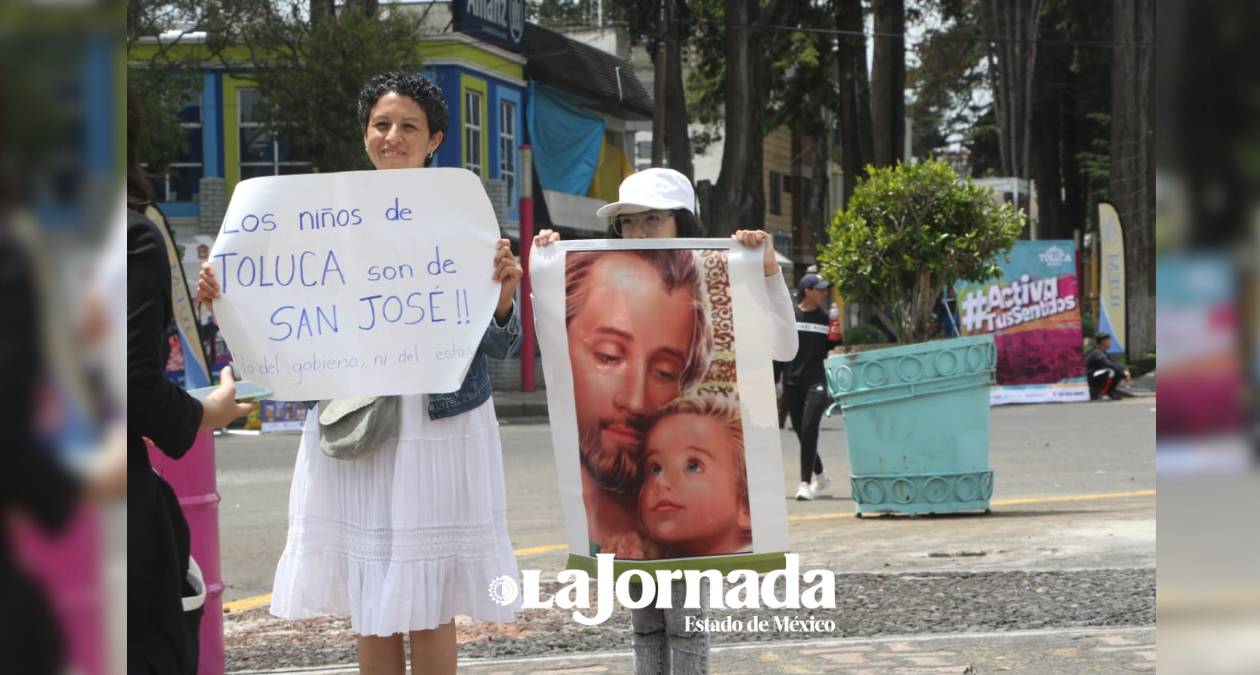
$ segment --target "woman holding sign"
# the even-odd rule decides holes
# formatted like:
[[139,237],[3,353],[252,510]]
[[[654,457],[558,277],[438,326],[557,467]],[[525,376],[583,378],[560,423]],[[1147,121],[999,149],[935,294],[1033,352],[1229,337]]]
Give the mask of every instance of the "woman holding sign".
[[[627,559],[651,559],[735,553],[751,544],[744,448],[737,404],[692,394],[708,368],[712,340],[701,315],[687,321],[698,302],[699,278],[689,251],[683,256],[652,256],[659,262],[646,265],[643,257],[623,252],[607,255],[603,264],[588,258],[566,258],[567,300],[566,309],[588,532],[593,549]],[[704,230],[694,211],[694,187],[684,175],[672,169],[652,168],[633,174],[621,183],[618,201],[600,208],[596,215],[612,217],[606,236],[611,239],[700,238]],[[685,584],[673,585],[672,609],[632,609],[635,673],[708,673],[709,641],[707,632],[686,630],[687,618],[701,619],[704,609],[683,607]],[[776,360],[791,361],[798,346],[792,302],[765,231],[741,229],[732,236],[743,246],[762,249],[765,290],[773,311],[769,317],[771,355]],[[585,328],[602,322],[595,315],[616,315],[618,330]],[[561,239],[555,231],[541,230],[533,244],[543,247]],[[595,336],[625,334],[636,338],[617,345],[615,338]],[[600,276],[616,260],[625,261],[617,272]]]
[[[409,634],[414,672],[456,672],[455,614],[481,621],[511,622],[515,610],[494,602],[487,590],[501,575],[516,580],[518,571],[506,528],[506,504],[500,440],[493,404],[487,357],[507,358],[519,350],[521,332],[513,295],[523,272],[506,239],[497,242],[493,278],[502,284],[494,316],[481,341],[465,381],[456,393],[400,396],[396,431],[389,429],[386,442],[369,453],[346,459],[327,457],[320,449],[319,407],[308,414],[298,455],[290,501],[288,539],[276,572],[271,613],[293,621],[327,614],[348,615],[357,634],[360,672],[399,674],[406,672],[403,634]],[[447,130],[448,109],[440,88],[422,77],[394,71],[374,78],[360,94],[358,114],[366,152],[376,169],[428,167]],[[219,296],[219,287],[209,266],[203,267],[197,293],[206,302]]]

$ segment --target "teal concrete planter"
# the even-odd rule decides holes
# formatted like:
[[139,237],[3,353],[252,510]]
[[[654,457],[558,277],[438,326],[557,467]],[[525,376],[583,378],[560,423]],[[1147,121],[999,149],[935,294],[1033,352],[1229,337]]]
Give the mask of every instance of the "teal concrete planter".
[[993,489],[993,474],[988,465],[989,433],[989,390],[996,364],[996,350],[992,336],[987,334],[828,357],[826,365],[829,392],[836,406],[843,409],[851,470],[851,488],[858,514],[884,512],[912,514],[988,511]]

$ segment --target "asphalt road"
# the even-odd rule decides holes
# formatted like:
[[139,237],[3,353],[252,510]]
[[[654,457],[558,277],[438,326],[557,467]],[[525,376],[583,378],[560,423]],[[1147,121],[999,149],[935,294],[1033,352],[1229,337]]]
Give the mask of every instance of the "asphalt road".
[[[1153,568],[1155,559],[1155,398],[1106,403],[1010,406],[992,409],[990,462],[995,472],[994,515],[988,516],[853,519],[849,496],[847,456],[841,416],[824,419],[820,443],[823,462],[835,479],[828,497],[811,502],[788,501],[791,549],[802,554],[802,568],[818,563],[849,572]],[[263,436],[229,436],[216,438],[219,490],[222,496],[220,527],[226,602],[270,593],[274,568],[284,545],[289,491],[298,437],[295,433]],[[563,563],[563,526],[548,424],[510,419],[502,424],[505,468],[509,477],[509,530],[524,567],[557,570]],[[781,433],[785,499],[795,491],[799,447],[792,431]]]

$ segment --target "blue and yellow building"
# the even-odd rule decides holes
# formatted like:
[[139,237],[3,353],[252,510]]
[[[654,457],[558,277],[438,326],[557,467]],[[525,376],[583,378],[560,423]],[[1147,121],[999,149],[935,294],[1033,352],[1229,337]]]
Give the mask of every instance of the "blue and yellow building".
[[[629,172],[634,123],[652,119],[651,99],[625,60],[524,22],[524,0],[489,3],[472,0],[392,4],[390,11],[425,11],[425,25],[438,27],[420,40],[421,73],[438,84],[446,95],[450,113],[449,129],[435,159],[435,166],[467,168],[482,176],[499,213],[502,229],[515,240],[518,230],[522,145],[533,139],[540,226],[557,226],[579,236],[595,232],[598,222],[579,216],[616,197],[615,185]],[[218,222],[236,184],[250,177],[310,172],[313,167],[300,150],[266,129],[265,109],[245,70],[224,67],[207,58],[200,74],[200,90],[179,112],[188,139],[183,154],[155,179],[159,203],[181,239],[217,234]],[[133,46],[131,60],[141,64],[158,45],[158,38]],[[205,38],[181,36],[179,49],[198,50]],[[488,7],[500,10],[484,17]]]

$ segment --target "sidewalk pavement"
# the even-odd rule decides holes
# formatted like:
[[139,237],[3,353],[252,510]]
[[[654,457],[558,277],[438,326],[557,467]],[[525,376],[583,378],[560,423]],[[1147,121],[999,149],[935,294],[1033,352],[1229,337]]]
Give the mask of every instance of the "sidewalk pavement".
[[[764,673],[845,673],[855,675],[899,673],[964,674],[1002,672],[1039,673],[1104,673],[1156,671],[1156,631],[1154,627],[1134,628],[1070,629],[973,634],[921,635],[903,637],[807,640],[787,642],[714,645],[711,651],[710,671],[727,675],[760,675]],[[631,654],[627,651],[583,656],[479,662],[467,660],[460,663],[460,672],[511,675],[518,673],[553,674],[586,673],[629,674],[634,672]]]
[[1153,371],[1149,373],[1133,379],[1129,382],[1121,385],[1130,392],[1138,396],[1156,396],[1156,373]]
[[[969,674],[1004,672],[1035,673],[1088,673],[1153,672],[1156,668],[1156,628],[1152,626],[1132,628],[1075,628],[1023,631],[859,638],[805,639],[785,642],[718,644],[711,647],[710,672],[726,675],[761,675],[765,673],[843,673],[857,675],[896,673]],[[563,675],[578,673],[629,674],[635,672],[630,651],[612,651],[568,656],[509,659],[463,659],[458,663],[461,673]],[[237,671],[234,675],[337,674],[358,672],[353,664],[338,666]]]

